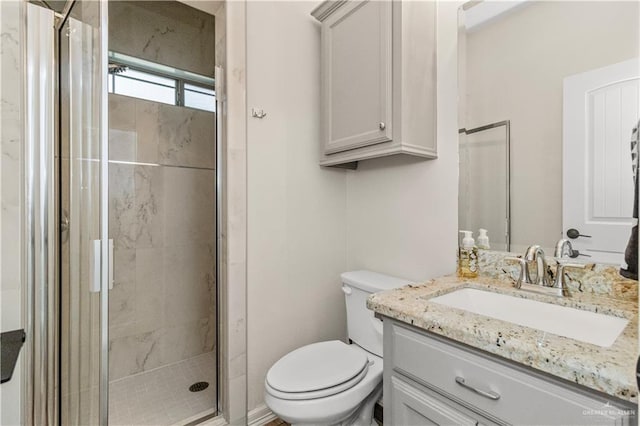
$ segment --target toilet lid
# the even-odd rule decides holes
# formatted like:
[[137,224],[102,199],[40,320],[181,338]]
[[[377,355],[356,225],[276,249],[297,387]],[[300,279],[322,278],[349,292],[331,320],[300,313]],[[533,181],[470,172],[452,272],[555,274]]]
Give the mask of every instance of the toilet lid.
[[349,381],[360,374],[368,366],[368,358],[363,352],[359,351],[340,341],[328,341],[316,343],[302,347],[287,354],[273,365],[267,374],[266,381],[269,386],[278,391],[290,393],[295,392],[309,392],[334,387]]

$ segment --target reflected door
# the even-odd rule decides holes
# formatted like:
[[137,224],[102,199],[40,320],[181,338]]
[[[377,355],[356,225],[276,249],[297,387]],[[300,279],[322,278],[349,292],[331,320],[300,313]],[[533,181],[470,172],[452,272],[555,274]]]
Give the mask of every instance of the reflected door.
[[624,260],[624,253],[634,222],[633,217],[634,188],[631,148],[632,131],[640,119],[640,59],[631,60],[568,77],[564,80],[563,121],[563,238],[568,238],[568,229],[577,229],[581,235],[571,240],[573,248],[592,257],[584,259],[594,262],[622,264]]
[[107,1],[76,1],[59,29],[60,157],[60,214],[62,225],[60,242],[61,280],[61,308],[60,389],[61,423],[65,425],[95,425],[107,423],[107,368],[108,364],[107,305],[109,271],[107,229],[107,189],[106,100],[106,44],[105,25]]

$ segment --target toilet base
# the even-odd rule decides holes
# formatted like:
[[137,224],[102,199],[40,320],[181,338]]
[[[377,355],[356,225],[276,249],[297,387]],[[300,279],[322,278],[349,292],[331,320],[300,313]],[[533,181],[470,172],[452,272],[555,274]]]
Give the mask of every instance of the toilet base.
[[375,405],[382,395],[383,386],[381,382],[376,388],[362,403],[359,407],[345,419],[338,423],[329,424],[311,423],[293,423],[292,426],[378,426],[374,418],[374,409]]

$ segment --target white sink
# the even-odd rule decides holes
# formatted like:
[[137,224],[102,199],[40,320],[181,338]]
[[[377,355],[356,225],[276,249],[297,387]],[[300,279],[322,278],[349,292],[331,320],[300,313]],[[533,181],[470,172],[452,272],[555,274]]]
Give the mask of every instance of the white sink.
[[520,325],[604,347],[611,346],[629,322],[627,319],[531,300],[469,288],[464,288],[429,300],[433,302]]

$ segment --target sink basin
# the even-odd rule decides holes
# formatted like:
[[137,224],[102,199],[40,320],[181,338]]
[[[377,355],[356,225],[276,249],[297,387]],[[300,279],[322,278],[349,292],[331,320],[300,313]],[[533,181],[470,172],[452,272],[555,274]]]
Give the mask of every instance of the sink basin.
[[469,288],[464,288],[429,300],[433,302],[520,325],[604,347],[611,346],[630,321],[626,319],[552,304],[501,294]]

